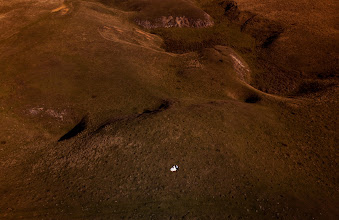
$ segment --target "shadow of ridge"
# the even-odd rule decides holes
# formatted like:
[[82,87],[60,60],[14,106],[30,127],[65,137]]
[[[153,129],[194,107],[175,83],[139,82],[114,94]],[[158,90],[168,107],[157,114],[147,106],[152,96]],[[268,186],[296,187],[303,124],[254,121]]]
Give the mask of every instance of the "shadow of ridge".
[[247,103],[256,103],[260,101],[261,101],[261,97],[259,95],[255,94],[252,94],[250,95],[246,98],[245,98],[244,102]]
[[149,109],[145,109],[142,113],[138,114],[134,114],[125,116],[118,117],[111,119],[107,120],[98,127],[93,133],[94,134],[98,133],[99,132],[108,126],[114,124],[118,122],[131,120],[141,118],[146,117],[157,114],[164,111],[170,109],[174,102],[170,100],[162,100],[161,104],[157,107],[156,108],[151,110]]
[[83,131],[87,128],[88,120],[88,116],[84,116],[78,124],[68,132],[59,139],[58,142],[62,141],[67,140],[74,137]]
[[155,114],[168,109],[172,104],[172,102],[168,100],[163,100],[159,107],[156,108],[152,110],[146,109],[140,114],[136,116],[139,117],[144,115],[147,114]]

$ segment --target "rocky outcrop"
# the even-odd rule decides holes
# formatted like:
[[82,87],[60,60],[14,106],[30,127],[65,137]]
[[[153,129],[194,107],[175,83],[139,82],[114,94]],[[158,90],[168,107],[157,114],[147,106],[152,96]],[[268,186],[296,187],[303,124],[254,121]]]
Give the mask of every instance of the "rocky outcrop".
[[162,16],[154,20],[149,20],[135,19],[135,22],[139,25],[145,28],[150,29],[159,28],[163,28],[180,27],[178,28],[185,27],[192,27],[199,28],[210,27],[214,25],[214,23],[210,16],[206,13],[205,13],[203,19],[197,18],[197,19],[186,17],[185,15],[181,16]]
[[135,13],[134,21],[139,25],[147,29],[161,28],[165,28],[180,27],[178,28],[186,27],[201,28],[213,26],[214,24],[213,20],[210,15],[205,12],[199,7],[195,4],[197,3],[193,0],[118,0],[98,0],[102,3],[110,7],[117,7],[125,11],[131,11]]

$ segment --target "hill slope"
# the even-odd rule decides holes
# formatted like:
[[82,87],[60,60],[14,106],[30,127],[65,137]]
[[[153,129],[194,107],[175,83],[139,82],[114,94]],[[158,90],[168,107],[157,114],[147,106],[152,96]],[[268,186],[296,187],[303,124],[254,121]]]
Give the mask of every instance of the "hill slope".
[[[0,216],[8,219],[27,218],[79,218],[83,219],[102,218],[146,218],[163,219],[167,218],[232,219],[246,218],[257,219],[283,218],[288,219],[334,219],[338,217],[337,154],[336,141],[338,96],[336,58],[325,61],[323,56],[308,56],[313,52],[290,49],[297,44],[302,49],[316,38],[303,39],[293,37],[308,31],[317,36],[326,36],[318,28],[318,19],[309,25],[304,23],[308,16],[304,15],[288,20],[275,7],[281,1],[268,1],[266,12],[259,3],[254,5],[247,1],[204,1],[122,1],[49,1],[39,2],[17,0],[0,4],[0,81],[0,160],[0,211]],[[320,54],[336,54],[335,33],[330,22],[322,28],[332,36],[323,43],[318,43]],[[186,25],[170,25],[178,17],[188,19]],[[332,16],[327,5],[321,3],[320,14]],[[162,17],[174,17],[169,23],[158,23]],[[179,164],[179,171],[172,174],[169,170],[175,164]],[[291,28],[294,19],[299,22],[300,30]],[[254,16],[252,22],[241,23],[246,16]],[[286,53],[301,59],[281,59]],[[270,38],[277,29],[282,31],[277,38]],[[141,19],[157,25],[145,26]],[[290,10],[290,5],[282,4],[281,9]]]

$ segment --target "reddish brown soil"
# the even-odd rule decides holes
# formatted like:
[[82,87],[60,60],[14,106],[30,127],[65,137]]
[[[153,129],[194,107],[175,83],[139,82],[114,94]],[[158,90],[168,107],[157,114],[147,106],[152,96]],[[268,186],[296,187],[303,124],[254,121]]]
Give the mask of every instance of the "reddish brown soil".
[[[224,1],[218,0],[134,1],[58,0],[52,1],[14,0],[0,3],[0,123],[0,217],[6,219],[339,219],[338,171],[338,44],[337,5],[335,1],[250,0]],[[153,20],[164,13],[196,19],[207,12],[213,20],[213,27],[144,29],[136,24],[136,18]],[[177,172],[170,172],[170,168],[176,164],[180,167]]]

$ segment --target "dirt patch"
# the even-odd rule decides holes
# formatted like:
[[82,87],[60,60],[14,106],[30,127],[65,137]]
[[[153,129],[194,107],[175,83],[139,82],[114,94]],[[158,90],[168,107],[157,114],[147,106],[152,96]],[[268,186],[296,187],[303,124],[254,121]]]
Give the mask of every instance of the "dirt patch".
[[51,11],[53,13],[60,13],[61,15],[65,15],[69,13],[70,9],[71,8],[66,5],[66,4],[62,4],[60,7],[56,8]]
[[64,119],[64,117],[68,115],[66,109],[60,110],[56,110],[48,108],[40,107],[34,107],[27,110],[29,114],[29,115],[37,117],[46,117],[44,116],[50,117],[61,120],[62,122]]
[[159,37],[151,34],[147,32],[133,28],[128,28],[121,26],[101,26],[103,27],[98,27],[98,32],[101,36],[103,38],[106,40],[119,43],[130,45],[155,49],[159,49],[160,45],[160,41]]

